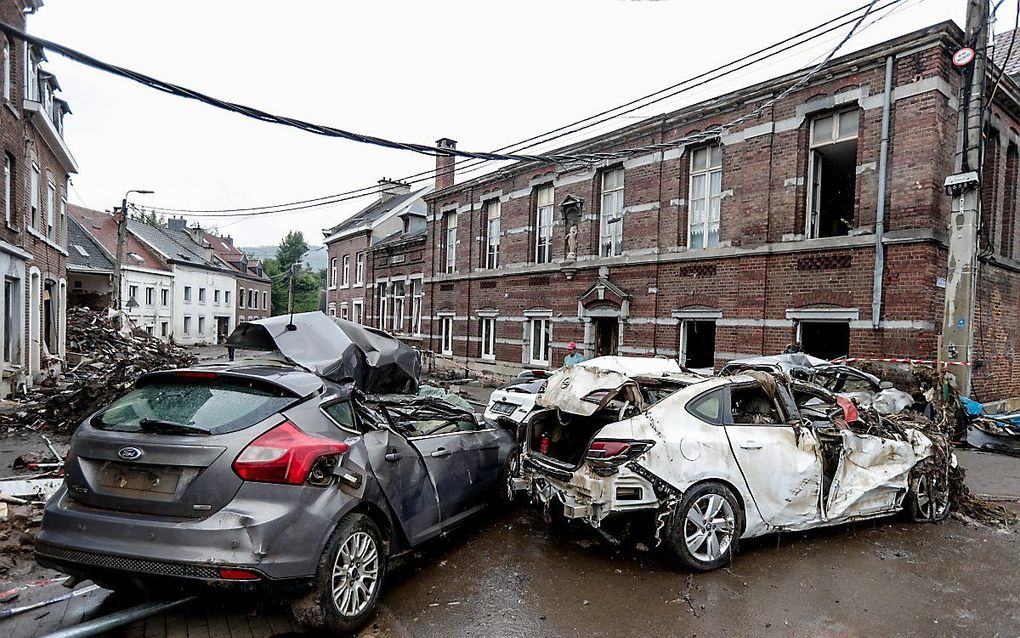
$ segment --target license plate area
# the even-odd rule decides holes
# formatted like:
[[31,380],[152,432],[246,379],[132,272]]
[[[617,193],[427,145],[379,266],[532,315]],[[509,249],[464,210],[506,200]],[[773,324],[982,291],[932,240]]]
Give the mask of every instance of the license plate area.
[[98,488],[104,493],[115,496],[151,500],[168,501],[173,499],[181,482],[185,468],[166,466],[125,464],[107,461],[100,466],[98,474]]
[[494,413],[505,415],[510,415],[514,413],[519,406],[515,404],[500,401],[493,404],[492,409]]

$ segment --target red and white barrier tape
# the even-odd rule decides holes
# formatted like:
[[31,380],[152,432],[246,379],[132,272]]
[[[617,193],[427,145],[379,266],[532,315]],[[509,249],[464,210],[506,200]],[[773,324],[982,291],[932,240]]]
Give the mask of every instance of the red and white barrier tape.
[[[936,360],[917,359],[905,358],[872,358],[850,357],[844,357],[832,360],[832,363],[847,363],[863,361],[878,362],[901,363],[924,365],[936,365]],[[954,365],[972,367],[974,362],[942,361],[943,366]]]

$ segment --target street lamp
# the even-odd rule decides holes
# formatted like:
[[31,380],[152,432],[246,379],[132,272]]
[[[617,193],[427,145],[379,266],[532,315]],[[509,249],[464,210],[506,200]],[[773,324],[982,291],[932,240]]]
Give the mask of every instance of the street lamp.
[[153,190],[133,189],[127,191],[123,197],[120,215],[117,219],[117,236],[116,257],[114,265],[114,308],[119,311],[122,310],[122,274],[123,248],[126,237],[127,225],[128,203],[128,196],[133,193],[138,194],[154,194]]

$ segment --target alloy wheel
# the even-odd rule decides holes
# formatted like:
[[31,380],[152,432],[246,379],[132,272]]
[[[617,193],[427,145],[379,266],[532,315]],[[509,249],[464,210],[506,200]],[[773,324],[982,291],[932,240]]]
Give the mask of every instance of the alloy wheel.
[[918,479],[917,490],[917,501],[918,509],[925,520],[938,520],[944,516],[949,507],[948,485],[944,485],[945,481],[935,480],[928,474],[924,474]]
[[504,488],[506,501],[511,504],[515,498],[514,480],[518,475],[520,467],[520,457],[519,453],[515,451],[511,455],[507,463],[507,468]]
[[360,531],[350,535],[344,542],[336,556],[332,574],[332,596],[334,604],[342,616],[355,617],[364,611],[370,602],[378,582],[379,568],[379,554],[377,544],[370,534]]
[[684,521],[684,537],[688,551],[698,560],[709,562],[717,560],[728,552],[733,539],[736,523],[734,512],[726,498],[718,494],[710,493],[701,497],[690,506]]

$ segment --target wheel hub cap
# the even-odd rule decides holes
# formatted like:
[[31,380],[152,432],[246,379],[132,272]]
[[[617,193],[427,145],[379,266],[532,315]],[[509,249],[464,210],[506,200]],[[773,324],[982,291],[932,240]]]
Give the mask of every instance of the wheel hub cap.
[[332,586],[332,600],[338,612],[345,617],[355,617],[365,611],[371,600],[378,584],[379,563],[380,559],[377,546],[373,538],[365,532],[355,532],[348,537],[340,547],[335,559],[331,582]]

